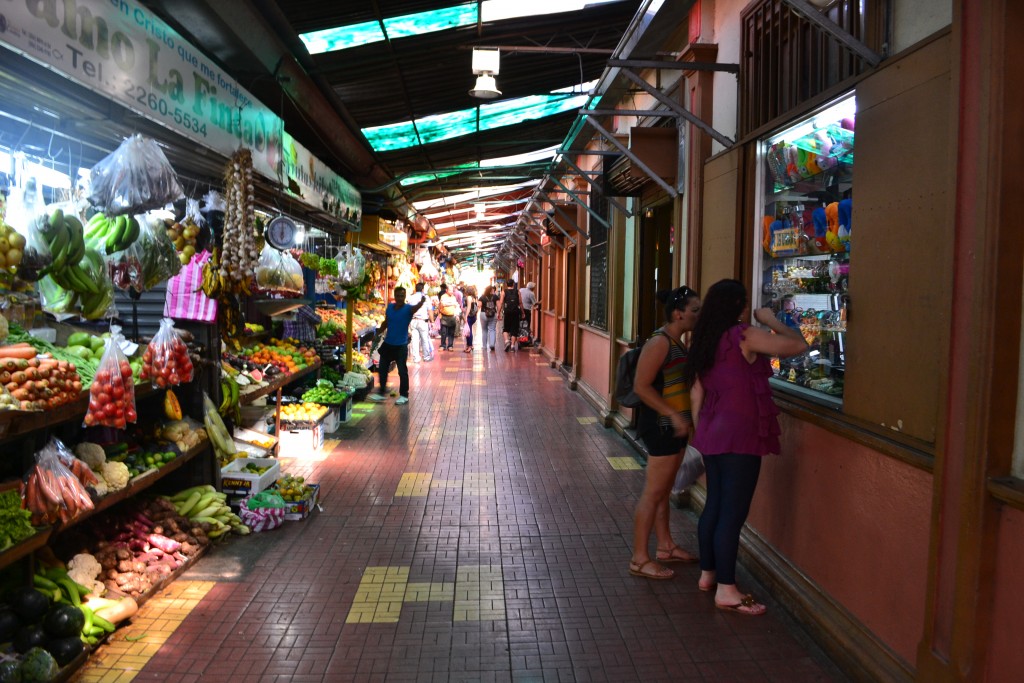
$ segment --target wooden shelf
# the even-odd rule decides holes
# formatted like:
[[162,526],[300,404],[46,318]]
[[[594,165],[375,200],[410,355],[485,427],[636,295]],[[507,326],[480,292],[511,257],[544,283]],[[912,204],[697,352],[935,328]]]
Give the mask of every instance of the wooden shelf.
[[311,301],[304,299],[269,299],[255,299],[253,302],[262,314],[272,317],[286,313],[306,305],[310,305]]
[[276,377],[266,386],[240,396],[239,401],[240,405],[250,405],[256,400],[275,392],[280,389],[320,369],[322,362],[318,361],[297,372]]
[[[89,398],[89,390],[83,390],[79,398],[72,402],[55,409],[41,411],[0,411],[0,442],[38,430],[77,420],[82,421],[88,408]],[[163,390],[154,388],[148,383],[135,385],[135,397],[137,401],[156,394]]]
[[33,552],[47,543],[52,532],[52,528],[47,526],[42,528],[34,535],[25,539],[4,551],[0,552],[0,568],[5,567]]
[[150,487],[156,482],[182,466],[210,448],[210,440],[205,440],[196,446],[163,465],[159,468],[148,470],[131,479],[127,487],[118,491],[111,493],[96,501],[94,509],[83,513],[65,523],[61,524],[54,530],[56,534],[85,520]]

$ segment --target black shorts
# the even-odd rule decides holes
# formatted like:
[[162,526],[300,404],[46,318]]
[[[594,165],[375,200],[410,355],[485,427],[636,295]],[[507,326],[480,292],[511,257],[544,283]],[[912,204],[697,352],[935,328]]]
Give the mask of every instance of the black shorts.
[[640,435],[649,456],[669,456],[681,454],[686,446],[687,438],[675,436],[673,426],[656,426]]

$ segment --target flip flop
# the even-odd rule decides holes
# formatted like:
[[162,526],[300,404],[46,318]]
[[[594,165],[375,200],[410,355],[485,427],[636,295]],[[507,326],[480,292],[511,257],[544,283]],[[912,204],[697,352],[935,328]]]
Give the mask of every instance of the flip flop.
[[630,574],[652,580],[666,580],[674,578],[674,573],[672,570],[662,567],[666,573],[657,573],[645,572],[644,568],[650,565],[661,566],[654,560],[649,560],[641,564],[638,564],[634,562],[630,562],[629,567]]
[[[658,562],[665,563],[679,563],[690,564],[699,562],[699,558],[687,554],[680,546],[676,545],[670,549],[666,550],[660,550],[656,551],[656,558]],[[662,555],[667,552],[666,556]]]
[[[750,593],[743,597],[739,603],[728,605],[716,602],[715,605],[718,609],[748,616],[760,616],[766,613],[766,607],[756,601]],[[753,611],[760,606],[761,611]]]

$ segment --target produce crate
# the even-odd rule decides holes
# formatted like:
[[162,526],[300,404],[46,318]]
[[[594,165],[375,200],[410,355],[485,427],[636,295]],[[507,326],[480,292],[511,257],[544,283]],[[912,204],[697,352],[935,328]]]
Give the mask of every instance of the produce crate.
[[281,422],[281,431],[278,436],[280,445],[278,453],[279,457],[294,457],[299,458],[309,454],[318,452],[322,449],[324,442],[324,417],[314,424],[304,423],[300,429],[298,424]]
[[309,484],[311,491],[310,496],[299,501],[288,502],[284,519],[287,521],[301,521],[307,517],[318,502],[320,486],[319,484]]
[[[273,485],[280,476],[280,464],[275,458],[238,458],[221,469],[221,485],[222,491],[229,493],[248,495],[257,493]],[[259,466],[270,466],[270,468],[261,474],[240,471],[251,462]]]
[[240,444],[245,444],[245,452],[252,452],[251,449],[257,449],[259,455],[256,457],[264,457],[273,450],[277,443],[277,438],[272,435],[254,430],[239,428],[234,429],[233,436],[236,446]]
[[338,414],[339,425],[346,423],[351,419],[351,414],[353,402],[352,397],[348,397],[343,403],[338,405],[339,416]]

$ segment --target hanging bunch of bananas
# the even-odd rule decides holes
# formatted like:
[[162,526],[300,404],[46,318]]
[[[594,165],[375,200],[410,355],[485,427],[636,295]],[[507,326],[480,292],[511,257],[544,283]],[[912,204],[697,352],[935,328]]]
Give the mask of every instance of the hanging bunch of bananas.
[[91,320],[103,317],[113,300],[113,292],[105,261],[98,251],[86,246],[82,223],[75,216],[56,209],[38,225],[40,233],[47,242],[52,256],[52,263],[41,271],[47,275],[41,284],[48,295],[48,310],[71,312],[77,300],[80,304],[82,317]]
[[107,255],[126,249],[137,240],[141,232],[141,227],[135,217],[130,215],[121,215],[111,218],[101,213],[97,213],[89,221],[85,230],[85,238],[91,247],[104,250]]
[[224,284],[220,272],[219,247],[214,247],[211,253],[211,257],[204,263],[202,271],[202,276],[201,289],[207,297],[213,299],[217,298],[222,290]]
[[223,290],[218,300],[218,317],[221,323],[222,338],[229,348],[236,351],[242,349],[239,341],[244,325],[239,303],[233,295]]
[[43,274],[56,272],[63,273],[66,269],[77,268],[79,263],[85,255],[84,229],[82,223],[75,215],[66,214],[59,208],[53,211],[48,217],[40,217],[38,227],[50,250],[52,258],[51,264],[43,270]]
[[222,400],[217,412],[224,418],[233,420],[236,425],[241,421],[239,398],[239,386],[237,382],[233,377],[226,373],[222,372],[221,381],[221,390]]

